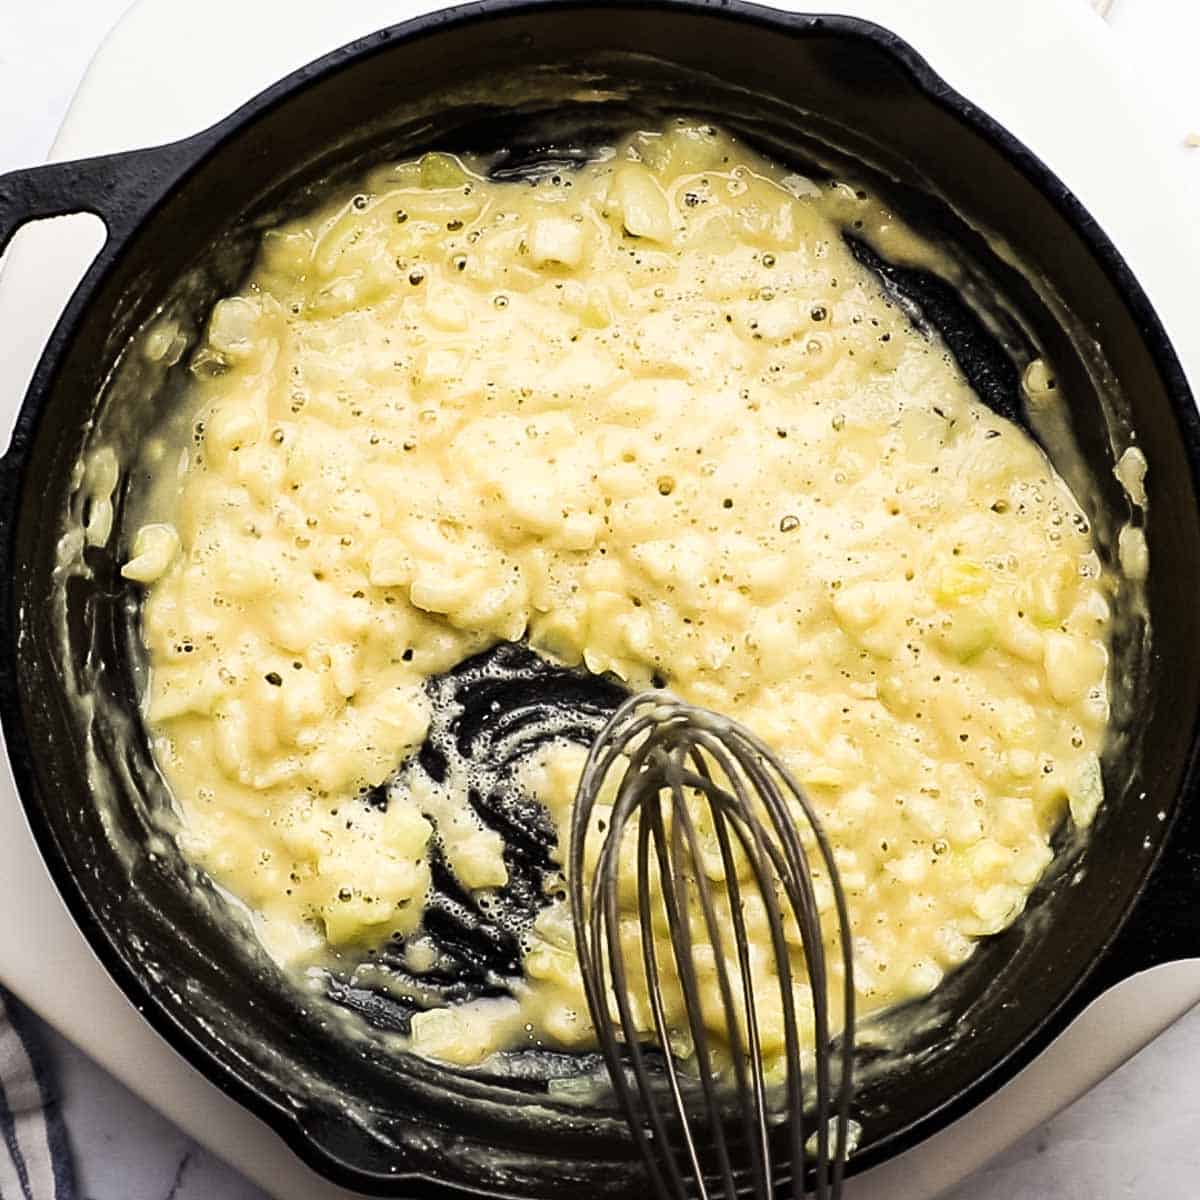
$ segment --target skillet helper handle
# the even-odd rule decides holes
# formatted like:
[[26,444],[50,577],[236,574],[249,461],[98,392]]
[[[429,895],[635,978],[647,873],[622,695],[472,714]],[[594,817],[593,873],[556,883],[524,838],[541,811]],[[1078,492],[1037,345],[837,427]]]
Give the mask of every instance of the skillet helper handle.
[[22,225],[34,220],[77,213],[91,213],[103,220],[109,240],[127,233],[163,198],[188,166],[197,159],[197,148],[191,140],[148,149],[44,165],[0,175],[0,255]]
[[1200,960],[1200,802],[1200,796],[1186,795],[1161,852],[1127,922],[1104,953],[1086,986],[1088,1000],[1094,998],[1115,984],[1157,966],[1189,959]]

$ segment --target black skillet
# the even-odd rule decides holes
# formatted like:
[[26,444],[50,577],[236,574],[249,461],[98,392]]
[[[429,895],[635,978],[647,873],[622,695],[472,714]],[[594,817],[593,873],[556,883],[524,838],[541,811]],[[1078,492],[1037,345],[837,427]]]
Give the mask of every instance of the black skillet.
[[[273,1126],[308,1163],[338,1182],[372,1194],[549,1196],[570,1185],[580,1197],[628,1194],[637,1177],[626,1136],[601,1100],[580,1108],[546,1098],[546,1078],[588,1068],[564,1056],[515,1054],[487,1077],[466,1078],[397,1053],[371,1031],[404,1026],[411,1008],[334,970],[315,984],[330,1004],[296,992],[255,948],[225,904],[153,831],[167,804],[135,705],[137,595],[115,573],[123,544],[88,551],[89,576],[55,576],[57,539],[81,503],[71,469],[95,428],[143,431],[154,423],[146,385],[167,405],[178,374],[153,379],[123,347],[164,303],[193,331],[212,299],[238,284],[258,230],[370,161],[436,147],[509,150],[496,167],[519,175],[553,161],[566,170],[579,149],[656,110],[706,113],[799,168],[870,182],[962,263],[958,286],[886,263],[846,236],[915,318],[940,330],[985,402],[1022,420],[1017,372],[1035,352],[1046,354],[1071,401],[1069,420],[1093,481],[1074,473],[1106,557],[1129,505],[1116,484],[1101,397],[1121,395],[1150,464],[1151,644],[1135,629],[1115,653],[1130,720],[1105,762],[1108,797],[1085,848],[1068,844],[1015,927],[990,941],[929,1001],[910,1012],[903,1072],[865,1061],[855,1112],[865,1129],[855,1168],[880,1162],[946,1125],[1008,1080],[1106,987],[1155,963],[1200,954],[1199,855],[1194,783],[1200,684],[1200,425],[1182,370],[1146,297],[1111,243],[1065,187],[1014,139],[937,78],[910,48],[883,29],[843,17],[787,16],[751,5],[701,0],[607,3],[475,4],[377,33],[296,72],[205,133],[167,147],[23,171],[0,179],[0,249],[24,221],[84,210],[101,215],[109,237],[52,335],[24,402],[0,478],[0,698],[11,766],[39,846],[76,920],[113,977],[163,1036],[210,1079]],[[453,735],[492,771],[475,802],[508,839],[515,908],[533,903],[547,859],[546,832],[534,810],[507,784],[506,765],[528,739],[530,712],[549,713],[583,739],[618,693],[613,685],[545,668],[512,647],[441,682],[467,705]],[[470,79],[496,80],[534,64],[593,65],[640,81],[634,102],[513,109],[491,85],[470,102],[429,108],[429,99]],[[435,933],[458,963],[441,985],[449,996],[501,990],[516,949],[502,921],[452,903],[454,881],[444,871]],[[90,738],[65,697],[69,686],[105,697]],[[102,815],[86,770],[90,745],[93,781],[118,795]],[[65,591],[66,642],[56,635],[53,614]],[[436,753],[412,769],[439,771]]]

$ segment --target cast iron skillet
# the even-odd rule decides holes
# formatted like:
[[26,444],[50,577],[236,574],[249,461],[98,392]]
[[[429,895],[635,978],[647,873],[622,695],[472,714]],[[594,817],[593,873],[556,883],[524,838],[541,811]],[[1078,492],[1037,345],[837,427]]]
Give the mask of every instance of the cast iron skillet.
[[[292,990],[238,929],[215,891],[148,830],[167,805],[134,703],[137,595],[115,573],[123,545],[88,551],[89,577],[55,578],[55,556],[66,513],[80,510],[71,470],[97,422],[149,427],[141,367],[121,352],[138,327],[164,303],[187,325],[244,273],[257,229],[285,212],[289,200],[372,159],[437,146],[512,145],[512,170],[570,155],[545,122],[563,113],[515,112],[485,92],[463,108],[413,116],[429,97],[467,77],[494,80],[534,63],[572,64],[632,51],[624,67],[676,110],[707,113],[815,173],[846,163],[968,263],[961,295],[942,281],[862,256],[923,320],[941,330],[985,401],[1022,419],[1016,372],[1035,351],[1047,354],[1072,401],[1070,423],[1096,486],[1076,477],[1105,554],[1128,507],[1116,484],[1098,397],[1120,391],[1149,462],[1152,650],[1136,635],[1116,650],[1130,685],[1132,723],[1105,765],[1108,798],[1085,849],[1067,846],[1019,923],[987,944],[932,1000],[905,1015],[907,1057],[900,1072],[864,1062],[856,1114],[865,1129],[855,1168],[877,1163],[947,1124],[1005,1082],[1111,983],[1164,960],[1200,954],[1200,832],[1193,802],[1200,682],[1200,423],[1179,364],[1147,299],[1114,248],[1065,187],[1008,134],[944,84],[910,48],[882,29],[843,17],[789,16],[727,0],[508,3],[498,0],[429,16],[358,41],[298,71],[210,130],[172,146],[15,173],[0,180],[0,249],[24,221],[84,210],[103,217],[109,237],[53,333],[25,399],[0,479],[0,699],[10,760],[30,822],[56,883],[96,952],[133,1002],[190,1063],[271,1125],[318,1171],[369,1194],[547,1196],[571,1185],[583,1196],[628,1194],[637,1175],[622,1128],[600,1100],[580,1109],[546,1101],[545,1079],[579,1064],[517,1055],[502,1077],[468,1079],[396,1053],[371,1030],[404,1024],[406,1010],[333,974],[318,983],[337,1003],[319,1003]],[[611,685],[534,667],[517,649],[500,649],[500,675],[468,671],[446,682],[469,701],[458,735],[479,753],[496,754],[532,706],[564,712],[581,737],[616,694]],[[444,929],[467,973],[505,952],[485,927]],[[65,681],[108,698],[89,735],[65,699]],[[579,138],[598,120],[597,137],[637,112],[568,110]],[[492,819],[523,825],[499,778],[497,796],[477,798]],[[50,618],[64,587],[69,646],[62,652]],[[535,835],[514,853],[534,880],[542,848]],[[95,781],[118,795],[102,813],[87,778],[89,752]],[[169,398],[173,379],[150,380]],[[488,718],[498,696],[504,721]]]

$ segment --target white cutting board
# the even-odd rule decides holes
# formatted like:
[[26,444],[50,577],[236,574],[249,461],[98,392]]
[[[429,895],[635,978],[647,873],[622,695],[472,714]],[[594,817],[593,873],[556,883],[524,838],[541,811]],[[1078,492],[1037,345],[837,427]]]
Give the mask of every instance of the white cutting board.
[[[1122,250],[1165,320],[1195,387],[1200,381],[1200,340],[1190,293],[1200,273],[1200,234],[1187,239],[1200,211],[1200,154],[1164,144],[1162,131],[1183,120],[1150,97],[1104,25],[1077,0],[844,0],[825,9],[874,19],[907,38],[949,82],[1000,120],[1065,178]],[[425,0],[359,0],[349,7],[318,0],[142,0],[111,35],[91,66],[54,148],[55,159],[110,152],[179,138],[215,121],[281,75],[347,40],[436,7]],[[351,1195],[324,1182],[302,1165],[272,1132],[204,1080],[156,1035],[112,984],[74,927],[42,866],[5,771],[0,772],[0,913],[0,979],[74,1042],[194,1137],[281,1199],[326,1200]],[[1160,967],[1107,994],[1026,1071],[973,1113],[909,1153],[852,1181],[847,1200],[924,1200],[956,1182],[1087,1089],[1200,1000],[1200,961]],[[0,431],[6,439],[17,405],[52,323],[102,236],[95,219],[74,218],[24,230],[5,259],[0,287]],[[1152,219],[1144,205],[1148,190],[1156,197]],[[1143,3],[1192,3],[1196,0],[1139,0]]]

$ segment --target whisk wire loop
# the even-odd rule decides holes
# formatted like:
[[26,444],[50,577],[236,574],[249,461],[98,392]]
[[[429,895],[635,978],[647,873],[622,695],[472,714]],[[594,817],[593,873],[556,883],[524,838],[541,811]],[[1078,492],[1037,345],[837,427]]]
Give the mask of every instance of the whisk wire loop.
[[[684,998],[690,1043],[705,1101],[710,1107],[717,1102],[707,1034],[700,1009],[701,1001],[693,961],[691,919],[684,882],[675,869],[687,815],[672,813],[671,841],[667,835],[660,802],[655,802],[646,812],[654,841],[675,974]],[[666,1020],[661,988],[661,974],[647,970],[646,981],[655,1014],[655,1033],[666,1054],[666,1062],[678,1111],[683,1099],[671,1050],[671,1031]],[[724,1132],[718,1125],[711,1130],[720,1174],[727,1188],[733,1178]],[[693,1132],[689,1126],[685,1138],[694,1173],[702,1198],[707,1196],[703,1169],[696,1152]],[[643,925],[640,932],[644,963],[655,962],[653,927]],[[639,894],[649,894],[650,888],[643,886],[646,876],[639,875]]]
[[[746,761],[747,769],[752,773],[763,773],[763,762],[771,765],[777,777],[801,808],[816,842],[827,874],[833,897],[840,955],[844,965],[842,995],[844,1035],[841,1040],[836,1121],[838,1143],[830,1160],[826,1149],[818,1152],[818,1165],[832,1162],[832,1184],[840,1191],[848,1151],[849,1111],[851,1102],[853,1033],[855,1026],[855,995],[853,975],[853,941],[847,904],[831,844],[811,801],[793,777],[764,743],[748,730],[737,726],[737,735],[751,752]],[[798,838],[783,837],[784,846],[789,848],[801,867],[801,878],[808,880],[811,893],[811,878],[803,848]],[[826,958],[822,951],[812,965],[823,977],[820,990],[813,986],[814,1000],[819,995],[824,1003],[826,999]],[[818,1055],[818,1071],[823,1063],[827,1072],[830,1064],[827,1056]],[[827,1136],[829,1124],[828,1119],[821,1118],[821,1129]],[[786,805],[778,809],[786,822]],[[819,921],[815,937],[820,942]],[[815,902],[811,912],[816,915]],[[827,1039],[819,1045],[829,1045]]]
[[[756,844],[747,833],[719,807],[713,807],[713,822],[729,894],[729,905],[733,922],[739,969],[743,983],[743,1003],[749,1037],[749,1057],[752,1080],[753,1109],[742,1105],[746,1141],[751,1153],[751,1167],[759,1194],[765,1194],[772,1176],[772,1159],[768,1131],[769,1118],[762,1058],[762,1047],[749,950],[750,941],[746,928],[739,880],[728,826],[732,824],[764,900],[773,947],[781,968],[780,980],[786,1044],[796,1049],[792,1061],[799,1061],[798,1040],[788,958],[780,911]],[[801,1075],[798,1071],[788,1086],[794,1086],[794,1100],[800,1132],[800,1145],[803,1146],[803,1124]],[[744,1065],[737,1045],[732,1050],[739,1094],[745,1094]],[[703,777],[709,778],[706,766],[699,760],[699,769]]]
[[[737,762],[752,780],[779,834],[786,869],[779,869],[780,878],[798,920],[802,949],[809,967],[809,978],[813,1003],[814,1041],[817,1046],[829,1045],[830,1039],[827,981],[818,906],[809,862],[798,836],[787,836],[795,833],[792,819],[773,780],[759,765],[752,755]],[[816,1080],[817,1194],[822,1196],[828,1185],[829,1055],[817,1054],[815,1064]],[[712,754],[721,751],[722,757],[732,757],[710,737],[701,737],[700,741]],[[739,741],[736,735],[730,741]]]
[[[578,957],[588,1007],[616,1094],[657,1195],[672,1200],[775,1196],[780,1185],[799,1200],[805,1185],[805,1071],[788,926],[796,927],[809,987],[813,1036],[815,1145],[813,1178],[817,1200],[840,1196],[848,1139],[854,1009],[850,925],[832,849],[807,796],[767,745],[733,722],[660,693],[645,693],[622,704],[588,752],[572,815],[567,872]],[[843,1021],[836,1088],[829,977],[812,856],[831,888],[843,978]],[[756,888],[779,995],[760,995],[744,887]],[[782,1033],[785,1105],[781,1114],[767,1084],[761,1005],[775,1000],[773,1044]],[[739,1110],[743,1145],[731,1144],[726,1128],[729,1109]],[[786,1122],[785,1161],[776,1162],[772,1124]],[[632,915],[622,902],[633,885],[638,936],[630,941]],[[601,839],[590,882],[587,877],[588,837]],[[644,982],[649,1015],[635,1006],[632,984]],[[801,816],[818,853],[807,853],[797,822]],[[636,828],[636,851],[631,864],[621,849]],[[655,1043],[662,1055],[649,1058],[645,1044]],[[609,785],[619,763],[622,771],[614,793]],[[659,927],[665,927],[666,957],[659,946]],[[715,841],[720,866],[705,845]]]
[[[645,753],[634,752],[609,817],[609,834],[602,847],[594,875],[590,916],[590,946],[581,937],[581,922],[584,909],[574,885],[582,879],[582,844],[578,871],[572,871],[572,911],[582,979],[593,1023],[600,1027],[596,1014],[603,1013],[603,1026],[610,1035],[598,1037],[617,1096],[625,1113],[639,1110],[628,1083],[620,1046],[624,1045],[652,1131],[648,1134],[640,1119],[629,1124],[659,1196],[687,1197],[687,1188],[672,1153],[655,1153],[650,1144],[650,1135],[658,1139],[659,1146],[670,1146],[670,1133],[654,1095],[641,1086],[647,1072],[638,1027],[633,1015],[623,953],[619,941],[619,893],[616,887],[604,888],[604,881],[616,879],[625,827],[638,807],[640,782],[637,772]],[[611,1036],[609,992],[616,1006],[622,1041]],[[605,945],[612,986],[606,988],[603,963]],[[579,805],[573,813],[572,845],[575,839],[574,820],[579,817]],[[609,765],[617,755],[608,756]]]
[[[682,985],[691,1048],[708,1113],[719,1113],[720,1102],[713,1070],[711,1046],[696,967],[691,909],[688,903],[689,882],[695,887],[707,940],[712,950],[714,971],[725,1013],[733,1013],[732,989],[727,970],[720,929],[707,875],[703,868],[700,844],[689,807],[683,800],[678,768],[664,746],[664,755],[667,759],[667,780],[672,800],[669,862],[660,864],[660,878],[668,881],[663,892],[673,895],[675,920],[667,923],[674,959],[675,975]],[[723,1121],[713,1120],[706,1131],[713,1141],[726,1196],[734,1185]],[[727,1031],[733,1056],[743,1056],[739,1026],[734,1021]],[[655,806],[656,824],[661,823],[661,794]],[[641,930],[642,941],[653,939],[653,930]],[[662,980],[647,978],[647,987],[658,988]],[[646,887],[647,880],[638,879],[639,891]],[[690,881],[685,863],[692,868]]]
[[[665,839],[660,813],[655,813],[639,827],[639,854],[638,865],[639,877],[648,877],[650,844],[653,837],[656,857],[661,865],[666,863]],[[647,989],[658,1045],[669,1045],[670,1032],[660,987],[652,986]],[[657,949],[654,938],[642,932],[641,940],[645,978],[655,982],[658,978]],[[673,1056],[667,1053],[664,1063],[670,1091],[677,1110],[685,1105],[677,1069]],[[701,1192],[705,1192],[699,1157],[691,1129],[683,1130],[686,1151],[694,1176],[701,1179]],[[653,927],[650,889],[639,889],[639,920],[643,930]],[[674,897],[663,894],[664,905],[672,905]],[[686,1189],[680,1177],[680,1196],[686,1196]],[[657,1107],[657,1100],[652,1096],[649,1102]]]

